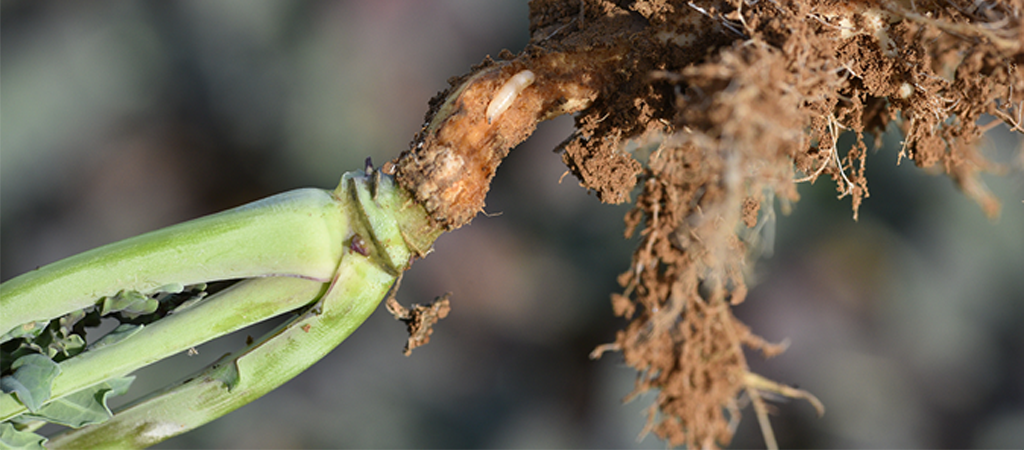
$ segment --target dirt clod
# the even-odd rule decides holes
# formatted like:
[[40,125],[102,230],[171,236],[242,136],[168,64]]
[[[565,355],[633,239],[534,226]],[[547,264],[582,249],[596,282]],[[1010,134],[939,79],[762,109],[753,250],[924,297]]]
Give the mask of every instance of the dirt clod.
[[433,326],[439,321],[447,317],[451,309],[449,298],[450,294],[446,294],[435,299],[432,303],[425,305],[413,304],[411,309],[406,308],[397,302],[394,297],[389,297],[386,302],[387,310],[398,320],[404,322],[407,326],[409,337],[403,350],[404,356],[410,356],[413,349],[420,347],[429,343],[433,330]]

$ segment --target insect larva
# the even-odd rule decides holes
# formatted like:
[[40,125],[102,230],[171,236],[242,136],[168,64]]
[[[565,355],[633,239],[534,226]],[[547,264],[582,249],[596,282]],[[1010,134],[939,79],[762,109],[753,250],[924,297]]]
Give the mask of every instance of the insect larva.
[[535,76],[533,72],[529,70],[524,70],[517,73],[504,83],[494,96],[486,109],[486,118],[489,125],[495,119],[508,109],[523,90],[534,82]]

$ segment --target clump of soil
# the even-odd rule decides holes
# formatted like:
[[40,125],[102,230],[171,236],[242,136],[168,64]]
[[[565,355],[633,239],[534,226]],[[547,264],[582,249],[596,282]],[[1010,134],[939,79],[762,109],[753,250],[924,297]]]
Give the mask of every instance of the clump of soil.
[[445,294],[426,305],[413,304],[411,308],[404,308],[393,296],[389,296],[386,302],[386,307],[389,312],[396,320],[400,320],[406,324],[409,337],[403,351],[404,356],[410,356],[413,349],[428,344],[433,333],[433,326],[439,321],[447,317],[451,309],[450,305],[449,294]]
[[[638,372],[635,392],[658,391],[646,428],[673,445],[711,447],[728,444],[739,420],[739,399],[746,394],[757,412],[768,445],[774,444],[760,391],[816,399],[750,373],[743,348],[757,349],[769,357],[783,350],[762,340],[733,316],[731,307],[745,300],[747,265],[757,250],[758,229],[773,210],[775,197],[785,206],[798,199],[795,183],[828,177],[835,183],[839,198],[850,197],[854,216],[868,193],[865,138],[895,124],[906,136],[896,160],[908,158],[918,166],[945,172],[993,218],[1000,207],[978,176],[999,169],[975,151],[983,132],[999,123],[1022,132],[1024,79],[1018,66],[1024,62],[1023,0],[980,3],[964,1],[654,0],[535,0],[531,2],[531,44],[519,55],[504,54],[503,61],[486,60],[432,101],[427,124],[407,152],[386,167],[431,213],[438,227],[456,229],[481,212],[489,182],[502,158],[532,131],[537,121],[576,112],[576,131],[560,145],[566,166],[604,202],[621,203],[636,195],[634,208],[625,218],[626,234],[643,236],[629,269],[618,278],[625,291],[612,297],[614,313],[631,321],[613,343],[599,347],[594,355],[617,349]],[[510,107],[495,118],[487,113],[515,75],[530,71],[535,82],[518,88]],[[858,143],[846,151],[836,148],[837,137],[845,130],[856,134]]]

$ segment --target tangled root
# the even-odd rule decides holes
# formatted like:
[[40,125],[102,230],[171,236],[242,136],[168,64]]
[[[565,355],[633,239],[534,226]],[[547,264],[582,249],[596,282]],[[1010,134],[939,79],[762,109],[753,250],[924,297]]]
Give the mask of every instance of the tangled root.
[[[638,372],[635,393],[655,390],[658,394],[646,428],[673,445],[712,447],[729,444],[739,419],[739,399],[750,398],[768,444],[775,446],[761,391],[807,399],[820,411],[820,403],[809,394],[767,380],[749,371],[743,348],[757,349],[770,358],[785,346],[767,343],[736,319],[731,308],[745,300],[748,265],[764,247],[759,230],[773,219],[775,198],[785,207],[798,199],[796,184],[831,177],[841,198],[850,197],[854,217],[869,193],[865,167],[868,135],[878,136],[893,123],[906,136],[896,161],[908,158],[921,167],[943,170],[992,218],[999,214],[999,204],[978,176],[1000,170],[977,152],[977,144],[993,119],[1023,133],[1024,79],[1018,66],[1024,62],[1023,0],[978,3],[965,1],[653,0],[534,0],[531,4],[531,45],[503,62],[486,61],[435,99],[424,130],[393,165],[397,180],[424,202],[440,225],[453,230],[483,209],[483,198],[498,162],[542,120],[564,113],[576,113],[576,131],[560,145],[564,161],[581,184],[607,203],[627,202],[635,192],[635,207],[626,217],[626,235],[642,235],[629,269],[618,278],[625,291],[612,297],[614,313],[631,321],[613,343],[598,347],[593,356],[617,349]],[[854,132],[858,140],[850,150],[836,148],[842,132]],[[513,83],[526,70],[532,83]],[[502,103],[489,107],[497,94]]]

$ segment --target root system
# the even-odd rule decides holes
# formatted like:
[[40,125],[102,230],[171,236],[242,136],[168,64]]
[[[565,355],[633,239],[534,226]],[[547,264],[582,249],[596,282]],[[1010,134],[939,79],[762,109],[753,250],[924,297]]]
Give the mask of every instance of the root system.
[[[757,0],[666,1],[536,0],[531,3],[531,44],[519,55],[504,52],[501,61],[486,60],[432,101],[426,125],[406,152],[386,168],[429,209],[437,225],[451,230],[469,222],[482,208],[491,177],[506,152],[530,134],[538,121],[566,113],[576,113],[576,130],[560,147],[566,166],[604,202],[621,203],[635,195],[635,207],[625,218],[627,237],[639,233],[642,240],[627,271],[618,278],[625,291],[612,297],[614,313],[631,321],[613,343],[598,347],[593,356],[616,349],[638,373],[635,392],[658,391],[646,428],[673,445],[712,447],[729,444],[739,419],[739,398],[751,399],[769,446],[774,443],[760,391],[813,399],[809,394],[770,382],[749,372],[744,347],[772,356],[783,348],[764,341],[734,317],[731,307],[745,300],[747,264],[757,252],[759,229],[773,213],[775,198],[785,207],[798,199],[796,184],[831,177],[840,198],[850,197],[854,217],[869,192],[865,169],[869,139],[896,125],[906,137],[895,160],[910,159],[918,166],[944,171],[992,218],[999,214],[999,203],[984,186],[978,174],[1000,170],[976,151],[979,138],[997,122],[1021,133],[1024,101],[1022,1],[849,1]],[[858,142],[846,151],[836,147],[839,134],[855,132]],[[524,70],[532,72],[532,82],[503,87]],[[506,100],[510,103],[489,108],[497,95]]]

